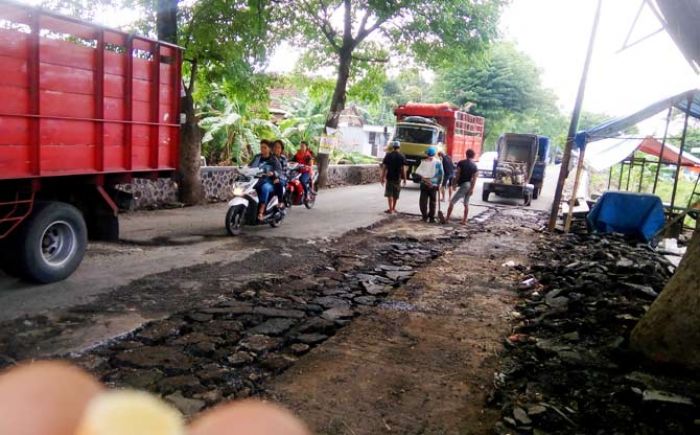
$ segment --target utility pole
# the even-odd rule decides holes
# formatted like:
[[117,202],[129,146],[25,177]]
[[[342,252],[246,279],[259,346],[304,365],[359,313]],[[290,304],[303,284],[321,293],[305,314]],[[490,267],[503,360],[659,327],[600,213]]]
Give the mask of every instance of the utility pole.
[[598,0],[597,6],[582,75],[567,137],[567,139],[561,163],[558,181],[550,215],[549,224],[549,229],[553,230],[556,226],[564,185],[568,176],[568,169],[571,158],[571,153],[574,143],[574,139],[578,126],[588,74],[597,32],[601,12],[602,0]]

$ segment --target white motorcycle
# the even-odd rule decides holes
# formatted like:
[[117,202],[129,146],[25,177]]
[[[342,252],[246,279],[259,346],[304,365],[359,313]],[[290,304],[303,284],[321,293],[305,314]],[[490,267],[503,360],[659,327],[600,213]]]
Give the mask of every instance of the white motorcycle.
[[233,198],[228,202],[229,207],[226,216],[225,224],[228,234],[233,236],[241,234],[243,225],[249,225],[268,224],[272,227],[277,227],[284,218],[286,213],[279,208],[278,199],[274,193],[270,195],[263,217],[262,221],[258,222],[257,216],[258,212],[259,201],[255,186],[264,175],[262,169],[245,167],[240,169],[239,174],[233,186]]

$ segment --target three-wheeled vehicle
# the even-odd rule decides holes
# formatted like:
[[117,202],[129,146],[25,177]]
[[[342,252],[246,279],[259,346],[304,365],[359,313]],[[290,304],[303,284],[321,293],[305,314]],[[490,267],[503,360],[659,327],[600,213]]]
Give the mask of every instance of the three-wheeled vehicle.
[[499,138],[497,146],[498,155],[494,167],[493,182],[487,182],[483,183],[482,200],[487,202],[491,193],[506,198],[522,198],[525,206],[529,206],[533,198],[535,187],[531,180],[538,154],[539,140],[538,136],[533,134],[526,134],[506,133]]

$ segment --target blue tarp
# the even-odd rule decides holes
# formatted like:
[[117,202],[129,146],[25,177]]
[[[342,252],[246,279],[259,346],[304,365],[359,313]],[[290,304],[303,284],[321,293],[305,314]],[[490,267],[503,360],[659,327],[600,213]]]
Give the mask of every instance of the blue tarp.
[[585,148],[586,143],[606,138],[615,137],[621,132],[633,126],[642,121],[651,117],[672,106],[680,110],[685,113],[686,112],[692,117],[700,119],[700,90],[693,89],[655,103],[631,115],[625,117],[612,119],[601,124],[583,131],[578,132],[575,136],[575,142],[577,149]]
[[665,222],[664,208],[661,199],[657,196],[650,194],[644,194],[629,192],[608,191],[601,196],[587,216],[588,225],[592,230],[606,233],[615,232],[637,236],[646,241],[650,240],[663,226]]

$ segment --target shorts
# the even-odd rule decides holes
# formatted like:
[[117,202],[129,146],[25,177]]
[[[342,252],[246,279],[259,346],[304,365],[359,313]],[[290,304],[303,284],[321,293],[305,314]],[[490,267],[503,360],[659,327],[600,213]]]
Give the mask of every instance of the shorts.
[[452,180],[454,179],[454,175],[451,175],[443,177],[442,183],[442,187],[446,187],[451,184]]
[[454,193],[450,202],[451,205],[454,205],[461,200],[462,200],[466,207],[468,204],[470,197],[469,192],[471,189],[471,183],[472,182],[468,181],[461,184],[456,192]]
[[401,187],[401,180],[387,180],[385,186],[385,197],[398,199],[400,195]]

